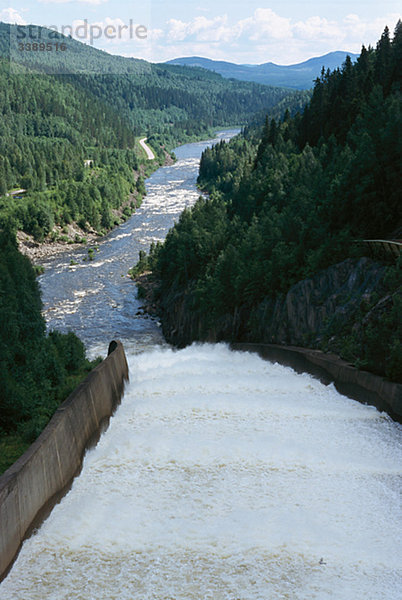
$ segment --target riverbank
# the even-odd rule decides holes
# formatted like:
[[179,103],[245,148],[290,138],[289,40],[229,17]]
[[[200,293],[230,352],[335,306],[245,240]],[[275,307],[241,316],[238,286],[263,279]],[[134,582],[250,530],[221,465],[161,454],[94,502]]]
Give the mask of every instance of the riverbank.
[[[77,223],[73,222],[63,228],[59,226],[54,227],[50,236],[47,236],[43,242],[36,241],[33,236],[22,231],[18,231],[16,236],[20,252],[29,258],[33,264],[38,265],[40,261],[51,258],[68,250],[71,251],[81,248],[88,248],[101,240],[109,231],[100,233],[89,227],[84,230]],[[112,231],[123,223],[141,206],[142,200],[142,195],[130,194],[129,199],[123,203],[119,209],[113,209],[114,226],[110,231]]]
[[[62,253],[92,246],[104,238],[105,234],[116,229],[130,217],[141,204],[142,198],[135,194],[131,194],[128,200],[124,202],[118,210],[112,210],[115,221],[114,227],[107,232],[100,233],[91,228],[83,229],[76,223],[72,223],[65,227],[55,226],[53,234],[41,242],[35,240],[33,236],[22,231],[17,231],[17,241],[20,252],[29,258],[34,265],[39,265],[42,260],[46,260]],[[135,178],[141,177],[147,180],[159,167],[172,166],[177,161],[173,151],[169,151],[165,146],[160,146],[163,157],[154,155],[154,159],[147,159],[145,163],[139,165],[139,168]],[[176,147],[190,143],[204,141],[204,136],[193,135]],[[223,129],[216,129],[215,133],[211,133],[211,139],[217,132],[232,131],[232,127]],[[136,208],[131,208],[134,203]],[[131,214],[127,214],[130,208]]]
[[97,234],[85,232],[77,227],[73,226],[76,234],[83,238],[85,237],[86,242],[75,242],[73,237],[68,240],[70,241],[45,241],[41,243],[35,241],[33,236],[21,231],[17,231],[17,237],[18,247],[21,253],[29,258],[33,264],[37,265],[42,260],[50,258],[66,251],[67,250],[74,250],[91,244],[101,238]]
[[[108,233],[118,227],[123,223],[141,206],[143,194],[137,192],[130,195],[127,201],[123,202],[119,209],[112,209],[114,224],[113,228],[106,232],[99,233],[92,228],[88,226],[85,230],[74,222],[62,227],[56,225],[53,229],[50,235],[45,238],[42,242],[35,240],[34,236],[22,231],[17,231],[17,239],[18,247],[21,253],[29,258],[33,264],[38,265],[40,261],[45,260],[62,253],[88,247],[97,243]],[[135,173],[137,181],[140,177],[145,179],[162,166],[168,166],[174,164],[175,160],[172,155],[166,149],[162,149],[164,154],[164,161],[150,160],[145,164],[141,164],[139,170]]]

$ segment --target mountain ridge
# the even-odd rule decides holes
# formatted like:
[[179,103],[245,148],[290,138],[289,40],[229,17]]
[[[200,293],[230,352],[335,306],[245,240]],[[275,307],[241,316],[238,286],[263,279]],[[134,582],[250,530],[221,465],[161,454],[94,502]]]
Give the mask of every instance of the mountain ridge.
[[220,61],[196,56],[176,58],[166,62],[165,64],[204,68],[204,69],[218,73],[224,77],[276,86],[287,87],[295,89],[308,89],[312,87],[315,79],[320,76],[322,68],[333,70],[341,66],[348,55],[354,61],[359,55],[344,51],[334,51],[318,57],[313,57],[302,62],[289,65],[280,65],[270,61],[259,64],[239,64],[228,61]]

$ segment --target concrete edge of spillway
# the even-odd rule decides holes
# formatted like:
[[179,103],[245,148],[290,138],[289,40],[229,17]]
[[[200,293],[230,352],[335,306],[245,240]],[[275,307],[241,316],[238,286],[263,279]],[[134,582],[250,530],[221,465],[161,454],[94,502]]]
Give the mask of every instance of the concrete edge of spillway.
[[90,446],[96,443],[123,395],[125,384],[128,379],[128,367],[123,345],[118,341],[111,341],[108,356],[99,364],[59,407],[40,436],[28,449],[0,478],[0,582],[6,576],[17,556],[22,543],[46,517],[53,507],[68,490],[75,476],[80,472],[85,451]]
[[327,354],[322,351],[290,346],[281,346],[273,344],[233,342],[230,347],[234,350],[238,350],[258,353],[262,358],[291,367],[298,373],[308,373],[317,378],[326,385],[332,382],[340,393],[365,404],[373,405],[379,410],[385,412],[397,422],[402,423],[402,384],[391,382],[382,377],[354,367],[334,354]]

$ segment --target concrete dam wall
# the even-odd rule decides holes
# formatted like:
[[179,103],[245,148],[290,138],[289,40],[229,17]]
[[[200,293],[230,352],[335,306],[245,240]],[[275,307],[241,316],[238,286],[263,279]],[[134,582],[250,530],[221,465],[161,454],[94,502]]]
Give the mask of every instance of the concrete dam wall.
[[128,378],[128,367],[123,347],[120,342],[111,342],[108,357],[91,372],[58,409],[40,436],[30,447],[0,478],[0,581],[7,573],[17,555],[22,542],[40,522],[68,488],[74,477],[80,472],[85,449],[99,437],[102,429],[121,399],[125,382]]
[[306,372],[318,378],[325,384],[334,383],[337,390],[341,393],[363,403],[375,406],[378,410],[386,412],[395,420],[402,423],[402,384],[387,381],[383,377],[357,369],[335,355],[325,353],[319,350],[315,350],[298,347],[253,343],[231,343],[233,349],[251,352],[256,352],[263,358],[291,367],[299,373]]

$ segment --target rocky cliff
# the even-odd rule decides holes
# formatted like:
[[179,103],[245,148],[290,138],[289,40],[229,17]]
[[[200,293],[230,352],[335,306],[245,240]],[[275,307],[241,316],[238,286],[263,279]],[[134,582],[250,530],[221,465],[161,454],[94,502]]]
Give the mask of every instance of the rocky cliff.
[[[194,300],[190,286],[185,293],[178,294],[173,291],[160,302],[160,313],[164,335],[169,342],[181,347],[195,341],[229,341],[258,342],[301,346],[335,352],[347,360],[381,374],[391,375],[393,379],[398,379],[399,365],[388,364],[394,360],[390,355],[388,346],[381,347],[378,338],[384,328],[383,338],[387,338],[387,326],[398,318],[387,319],[391,315],[400,310],[402,299],[401,287],[391,292],[385,282],[387,267],[364,256],[358,259],[348,259],[295,284],[286,295],[274,299],[268,298],[251,311],[245,307],[239,307],[231,314],[227,314],[217,322],[211,322],[201,319],[194,308]],[[370,335],[374,329],[376,336]]]
[[348,259],[294,285],[284,297],[263,302],[251,316],[251,320],[254,332],[265,342],[303,346],[318,347],[324,343],[334,344],[336,336],[349,330],[351,325],[357,329],[362,323],[363,313],[384,302],[387,295],[383,282],[385,267],[367,258],[356,259]]

